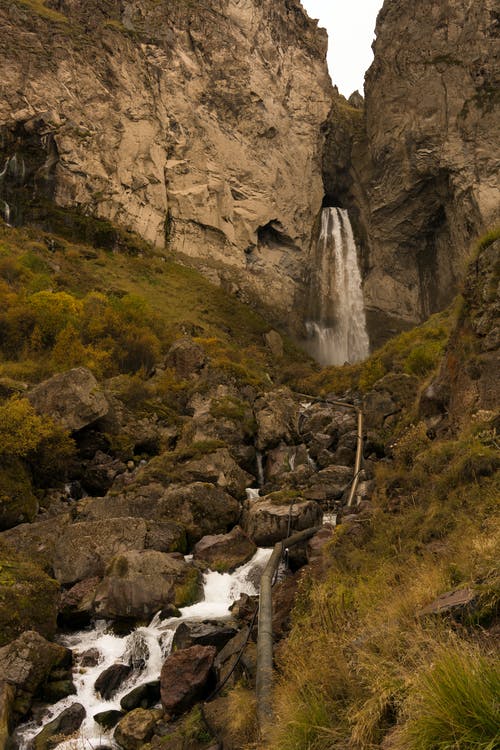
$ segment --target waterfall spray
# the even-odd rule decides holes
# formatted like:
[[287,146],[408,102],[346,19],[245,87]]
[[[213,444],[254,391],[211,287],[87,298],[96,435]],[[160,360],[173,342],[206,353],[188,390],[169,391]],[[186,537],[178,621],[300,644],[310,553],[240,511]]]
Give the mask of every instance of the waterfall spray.
[[323,208],[321,219],[321,230],[313,258],[313,269],[309,293],[311,314],[306,326],[308,336],[307,347],[311,354],[323,365],[351,363],[361,361],[369,355],[369,342],[366,327],[366,321],[356,247],[347,211],[336,207]]

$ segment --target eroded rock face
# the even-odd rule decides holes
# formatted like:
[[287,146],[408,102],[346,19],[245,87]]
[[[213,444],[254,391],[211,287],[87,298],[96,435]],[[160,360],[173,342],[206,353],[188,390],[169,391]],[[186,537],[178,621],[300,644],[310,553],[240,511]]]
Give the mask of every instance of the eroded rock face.
[[15,693],[15,700],[12,708],[16,719],[22,717],[29,711],[33,697],[37,694],[43,684],[49,680],[51,671],[56,668],[68,668],[71,664],[71,652],[63,646],[49,642],[36,632],[32,631],[25,631],[19,638],[0,649],[0,682],[6,682],[13,686]]
[[311,500],[304,500],[299,497],[292,501],[278,502],[270,495],[252,503],[245,511],[242,525],[249,537],[259,546],[270,546],[287,537],[290,524],[290,533],[316,526],[321,525],[323,513],[319,505]]
[[449,420],[456,425],[464,425],[470,421],[472,415],[479,410],[493,414],[498,404],[500,387],[498,377],[500,362],[500,317],[498,260],[500,249],[500,239],[480,250],[476,258],[469,266],[464,285],[464,300],[463,311],[452,334],[439,371],[421,396],[419,407],[420,415],[437,424]]
[[[0,124],[5,128],[3,159],[12,158],[23,141],[22,153],[41,196],[63,206],[76,206],[134,229],[150,241],[187,256],[213,279],[247,298],[258,298],[283,318],[294,309],[294,295],[303,270],[313,224],[323,196],[321,178],[322,124],[328,114],[331,86],[325,62],[326,36],[307,16],[298,0],[210,0],[201,4],[142,0],[79,3],[64,0],[50,5],[64,16],[58,25],[25,5],[1,10],[0,24],[4,31]],[[35,71],[27,84],[26,69]],[[5,194],[11,201],[16,197],[12,190]]]
[[201,595],[202,589],[200,572],[190,564],[186,563],[180,554],[167,554],[151,550],[123,552],[114,558],[109,567],[105,577],[97,589],[94,601],[94,610],[97,616],[106,618],[136,620],[149,620],[155,613],[171,604],[182,606],[194,603]]
[[227,534],[223,535],[209,535],[202,538],[194,547],[194,557],[206,563],[212,569],[221,572],[231,572],[237,567],[249,561],[256,552],[256,546],[247,536],[238,525]]
[[106,415],[109,409],[109,404],[94,376],[87,368],[79,367],[60,374],[55,375],[32,389],[27,396],[35,409],[41,414],[51,417],[70,431],[78,430]]
[[366,143],[355,158],[369,166],[362,179],[368,191],[365,222],[369,232],[365,294],[372,329],[394,321],[399,327],[417,322],[446,305],[455,293],[463,259],[469,251],[471,240],[499,217],[500,189],[498,181],[498,148],[499,126],[496,108],[499,86],[498,71],[495,67],[498,23],[493,0],[478,0],[472,5],[466,0],[441,0],[429,6],[427,0],[386,2],[377,20],[374,62],[366,75]]

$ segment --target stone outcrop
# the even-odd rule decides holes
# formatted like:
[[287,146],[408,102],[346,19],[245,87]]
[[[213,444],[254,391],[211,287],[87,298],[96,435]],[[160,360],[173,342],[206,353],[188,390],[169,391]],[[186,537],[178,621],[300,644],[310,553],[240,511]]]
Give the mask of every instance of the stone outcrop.
[[220,572],[231,572],[237,567],[249,561],[256,552],[256,546],[246,535],[239,526],[235,526],[228,534],[222,535],[209,535],[202,538],[194,547],[194,558],[205,562],[211,570],[216,570]]
[[260,450],[268,449],[277,445],[282,441],[288,443],[292,442],[298,431],[299,407],[288,388],[281,388],[270,392],[258,399],[254,406],[255,417],[257,422],[257,434],[256,447]]
[[374,62],[366,74],[364,114],[341,98],[335,98],[328,122],[324,162],[325,191],[331,204],[348,207],[361,247],[367,317],[372,344],[379,344],[396,331],[412,326],[450,303],[463,272],[463,263],[475,238],[498,221],[500,201],[498,149],[498,20],[493,0],[477,0],[472,7],[468,0],[440,0],[430,6],[426,0],[387,0],[377,18]]
[[476,258],[469,266],[465,281],[463,294],[464,298],[462,313],[452,334],[439,371],[420,397],[420,415],[436,426],[449,421],[455,426],[467,424],[473,414],[479,410],[493,414],[498,406],[500,391],[498,375],[500,364],[500,319],[498,258],[500,250],[500,240],[496,239],[479,250]]
[[19,636],[25,630],[33,630],[48,638],[53,637],[56,629],[56,620],[59,597],[59,588],[57,582],[51,578],[37,566],[26,560],[20,555],[16,555],[1,545],[0,550],[0,647]]
[[148,621],[155,613],[171,604],[182,607],[195,602],[201,595],[201,574],[197,569],[184,561],[182,555],[174,554],[167,554],[151,550],[138,551],[123,552],[113,559],[101,584],[98,586],[94,600],[94,610],[97,616],[115,619],[119,618],[142,621]]
[[316,502],[298,497],[289,498],[286,494],[283,499],[276,497],[282,493],[274,493],[269,496],[254,502],[245,510],[242,525],[249,537],[259,546],[271,546],[287,537],[288,527],[291,533],[322,524],[322,510]]
[[109,406],[105,396],[93,374],[87,368],[79,367],[54,376],[41,383],[29,392],[27,396],[35,409],[41,414],[46,415],[61,423],[69,431],[79,430],[107,414]]
[[[323,197],[321,178],[322,125],[328,113],[331,85],[326,66],[326,33],[307,17],[298,0],[210,0],[201,4],[143,0],[77,3],[72,0],[51,0],[48,11],[37,4],[12,4],[0,10],[3,89],[0,99],[0,124],[3,136],[0,160],[10,162],[0,197],[11,205],[11,221],[33,213],[42,220],[51,201],[129,227],[157,245],[183,255],[213,279],[245,299],[259,299],[281,319],[295,315],[294,300],[303,270],[313,225]],[[56,211],[49,212],[45,225],[64,225]],[[106,238],[107,225],[96,225],[91,233]],[[40,202],[33,212],[33,193]]]
[[44,685],[49,682],[52,670],[67,669],[71,667],[71,652],[63,646],[49,642],[36,632],[32,631],[25,631],[19,638],[0,649],[0,683],[5,682],[13,687],[15,695],[12,711],[15,719],[25,716],[29,711],[33,698],[41,693]]
[[134,517],[131,529],[139,530],[145,519],[159,523],[166,522],[180,524],[186,531],[190,543],[194,543],[207,534],[224,533],[238,521],[240,513],[240,505],[236,500],[220,488],[208,483],[194,482],[183,486],[175,484],[166,488],[158,482],[142,485],[132,485],[123,493],[102,498],[91,499],[82,505],[82,516],[90,520]]

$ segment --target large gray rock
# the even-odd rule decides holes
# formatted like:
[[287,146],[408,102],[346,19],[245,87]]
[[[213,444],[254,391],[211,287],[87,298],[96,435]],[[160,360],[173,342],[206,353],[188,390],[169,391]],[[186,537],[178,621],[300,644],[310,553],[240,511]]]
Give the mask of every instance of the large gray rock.
[[176,473],[178,480],[186,482],[209,482],[215,484],[236,497],[243,498],[245,494],[245,488],[253,483],[256,478],[241,469],[225,447],[193,459],[178,467]]
[[120,494],[87,500],[82,503],[81,516],[87,519],[99,519],[119,517],[133,517],[132,527],[138,518],[162,522],[169,520],[185,527],[189,543],[194,543],[207,534],[225,533],[238,522],[241,510],[239,503],[220,488],[210,483],[195,482],[185,485],[173,485],[166,487],[156,481],[143,485],[139,483],[130,486]]
[[71,431],[79,430],[106,415],[109,408],[108,402],[97,381],[89,369],[83,367],[79,367],[54,376],[36,386],[26,395],[38,413],[49,416]]
[[275,497],[281,493],[276,493],[274,498],[270,495],[252,503],[244,512],[242,526],[250,538],[259,546],[270,546],[287,537],[290,525],[290,535],[297,531],[321,525],[323,514],[321,508],[316,502],[298,497],[293,497],[293,502],[286,495],[283,499]]
[[257,424],[257,438],[256,445],[259,450],[266,450],[276,446],[282,441],[286,443],[294,443],[298,432],[299,412],[299,405],[288,388],[284,387],[266,394],[255,402],[254,411]]
[[114,558],[109,566],[105,577],[99,585],[94,598],[94,611],[97,616],[105,618],[141,621],[148,620],[157,612],[171,605],[181,607],[194,603],[202,594],[201,573],[193,565],[185,562],[181,554],[167,554],[151,550],[124,552]]
[[0,683],[5,682],[13,686],[15,693],[15,699],[13,710],[16,719],[24,716],[28,713],[34,696],[49,679],[53,669],[68,669],[71,665],[71,653],[66,647],[47,641],[35,631],[26,631],[17,639],[0,649]]
[[228,534],[222,535],[209,535],[202,538],[194,547],[194,559],[200,560],[206,563],[212,570],[216,570],[220,572],[231,572],[237,567],[249,561],[256,552],[256,546],[242,530],[239,526],[235,526]]
[[85,579],[103,575],[107,564],[115,555],[130,550],[139,550],[144,549],[147,530],[147,525],[145,520],[138,518],[111,518],[96,521],[80,522],[64,527],[56,542],[53,565],[56,578],[63,584],[71,584]]
[[165,366],[170,367],[174,369],[178,378],[183,379],[197,375],[206,364],[207,358],[205,351],[201,346],[189,338],[182,338],[175,342],[169,350],[165,359]]
[[281,445],[269,451],[266,456],[265,473],[265,478],[267,482],[274,483],[278,482],[286,474],[288,474],[300,466],[309,466],[309,459],[307,449],[305,445],[291,446]]

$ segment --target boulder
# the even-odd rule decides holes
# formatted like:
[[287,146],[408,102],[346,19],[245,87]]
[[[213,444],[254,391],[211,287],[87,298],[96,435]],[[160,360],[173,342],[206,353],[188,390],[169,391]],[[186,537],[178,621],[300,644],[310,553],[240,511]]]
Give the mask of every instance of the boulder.
[[101,579],[98,577],[93,577],[79,582],[66,591],[62,593],[59,606],[58,622],[60,626],[68,627],[77,629],[87,626],[90,622],[93,611],[93,601],[99,583]]
[[101,658],[101,654],[97,648],[92,647],[81,653],[78,659],[80,666],[84,668],[97,666]]
[[147,525],[145,521],[139,518],[110,518],[97,521],[81,522],[72,524],[63,528],[55,546],[54,559],[54,572],[57,579],[63,584],[70,584],[90,578],[103,575],[107,564],[118,553],[144,548],[147,530]]
[[94,600],[94,611],[97,616],[106,618],[139,621],[149,620],[158,611],[171,605],[181,607],[194,603],[201,596],[202,588],[200,571],[185,561],[182,556],[175,553],[167,554],[151,550],[134,550],[117,555],[110,564],[103,580],[98,586]]
[[250,538],[259,546],[271,546],[288,536],[288,530],[290,526],[290,535],[297,531],[321,525],[323,513],[318,503],[298,497],[294,498],[292,505],[289,497],[285,495],[285,501],[280,502],[279,493],[274,493],[254,502],[245,511],[243,517],[243,528]]
[[196,701],[206,697],[213,684],[213,667],[216,651],[215,646],[194,646],[173,653],[164,661],[160,677],[162,703],[168,715],[176,715],[182,713],[191,707]]
[[353,471],[352,467],[337,465],[330,465],[311,476],[303,493],[305,497],[323,503],[341,499],[345,491],[349,486],[353,477]]
[[156,723],[162,716],[162,710],[148,710],[141,708],[136,708],[120,720],[115,729],[113,736],[117,743],[125,750],[138,750],[150,740],[153,734]]
[[62,529],[71,523],[71,514],[65,513],[43,520],[37,520],[32,523],[21,524],[2,533],[1,540],[12,552],[20,554],[25,560],[29,560],[53,576],[53,563],[56,543]]
[[184,482],[210,482],[225,490],[235,497],[244,498],[246,487],[251,485],[255,481],[254,477],[241,469],[225,447],[193,459],[177,467],[176,474],[177,479]]
[[298,433],[299,406],[288,388],[284,387],[270,392],[259,398],[254,405],[254,411],[257,424],[257,435],[256,446],[258,450],[267,450],[276,446],[282,441],[286,443],[293,443]]
[[256,546],[253,541],[249,539],[239,526],[235,526],[228,534],[220,535],[209,535],[202,538],[194,547],[194,558],[206,562],[210,569],[222,572],[231,572],[239,566],[247,562],[252,558],[256,551]]
[[48,641],[35,631],[25,631],[20,637],[0,649],[0,683],[5,682],[9,683],[15,689],[15,701],[13,707],[14,715],[16,720],[26,715],[30,709],[33,698],[39,691],[43,684],[50,680],[50,675],[53,670],[69,669],[72,661],[71,651],[60,645]]
[[91,459],[84,466],[81,478],[81,482],[86,491],[93,496],[103,496],[110,489],[117,476],[126,472],[127,468],[125,464],[121,460],[114,458],[100,450],[98,450]]
[[239,678],[243,676],[244,670],[241,661],[237,670],[233,671],[242,648],[246,643],[245,650],[248,646],[249,640],[249,627],[244,627],[230,640],[226,644],[217,655],[214,662],[214,666],[217,676],[217,683],[219,684],[227,678],[232,671],[232,680],[231,684],[235,684]]
[[288,474],[300,466],[309,466],[309,458],[307,449],[305,445],[291,446],[281,445],[269,451],[267,454],[265,470],[265,480],[270,483],[277,482],[286,474]]
[[193,622],[185,621],[180,623],[175,632],[172,644],[173,651],[188,648],[194,645],[207,646],[214,646],[218,652],[236,635],[236,629],[224,623],[208,622]]
[[111,699],[120,688],[122,684],[132,671],[132,667],[130,664],[116,663],[107,668],[100,674],[95,682],[94,687],[95,691],[100,695],[103,700],[107,701]]
[[156,521],[148,521],[145,542],[145,548],[167,553],[176,552],[186,553],[187,549],[186,531],[183,525],[175,521],[165,520],[160,520]]
[[124,716],[124,712],[116,709],[112,709],[100,712],[93,715],[94,721],[101,726],[106,730],[112,729]]
[[137,708],[151,708],[157,704],[160,700],[160,683],[158,679],[138,686],[125,695],[120,701],[120,705],[123,710],[127,712]]
[[75,703],[62,711],[58,716],[46,724],[42,730],[34,737],[31,747],[35,750],[50,750],[58,745],[62,740],[62,738],[71,736],[79,729],[86,715],[85,709],[80,703]]
[[320,570],[328,566],[328,561],[324,559],[324,548],[332,539],[335,532],[332,526],[324,525],[326,526],[316,533],[312,538],[308,540],[307,547],[307,560],[309,564]]
[[159,521],[169,520],[181,525],[186,531],[189,543],[194,543],[207,534],[224,533],[238,522],[241,508],[238,502],[220,488],[210,483],[195,482],[185,485],[171,485],[165,488],[161,483],[152,479],[150,483],[130,485],[122,494],[100,498],[90,499],[82,503],[81,516],[88,519],[121,518],[128,518],[127,524],[135,523],[137,518]]
[[82,366],[54,376],[34,387],[26,396],[39,414],[46,415],[60,423],[67,429],[71,431],[79,430],[107,414],[109,407],[108,402],[92,372]]
[[51,578],[41,569],[27,560],[23,556],[17,555],[8,547],[0,546],[0,647],[19,636],[24,630],[29,629],[35,630],[47,637],[51,637],[55,634],[57,612],[59,597],[59,587],[56,581]]
[[197,375],[202,370],[206,363],[207,357],[203,348],[188,337],[177,340],[171,347],[166,356],[164,364],[166,368],[173,368],[178,378],[183,379],[189,378]]
[[435,599],[418,613],[420,617],[431,615],[447,615],[454,619],[459,621],[471,615],[478,600],[478,592],[471,588],[458,589],[444,593]]

